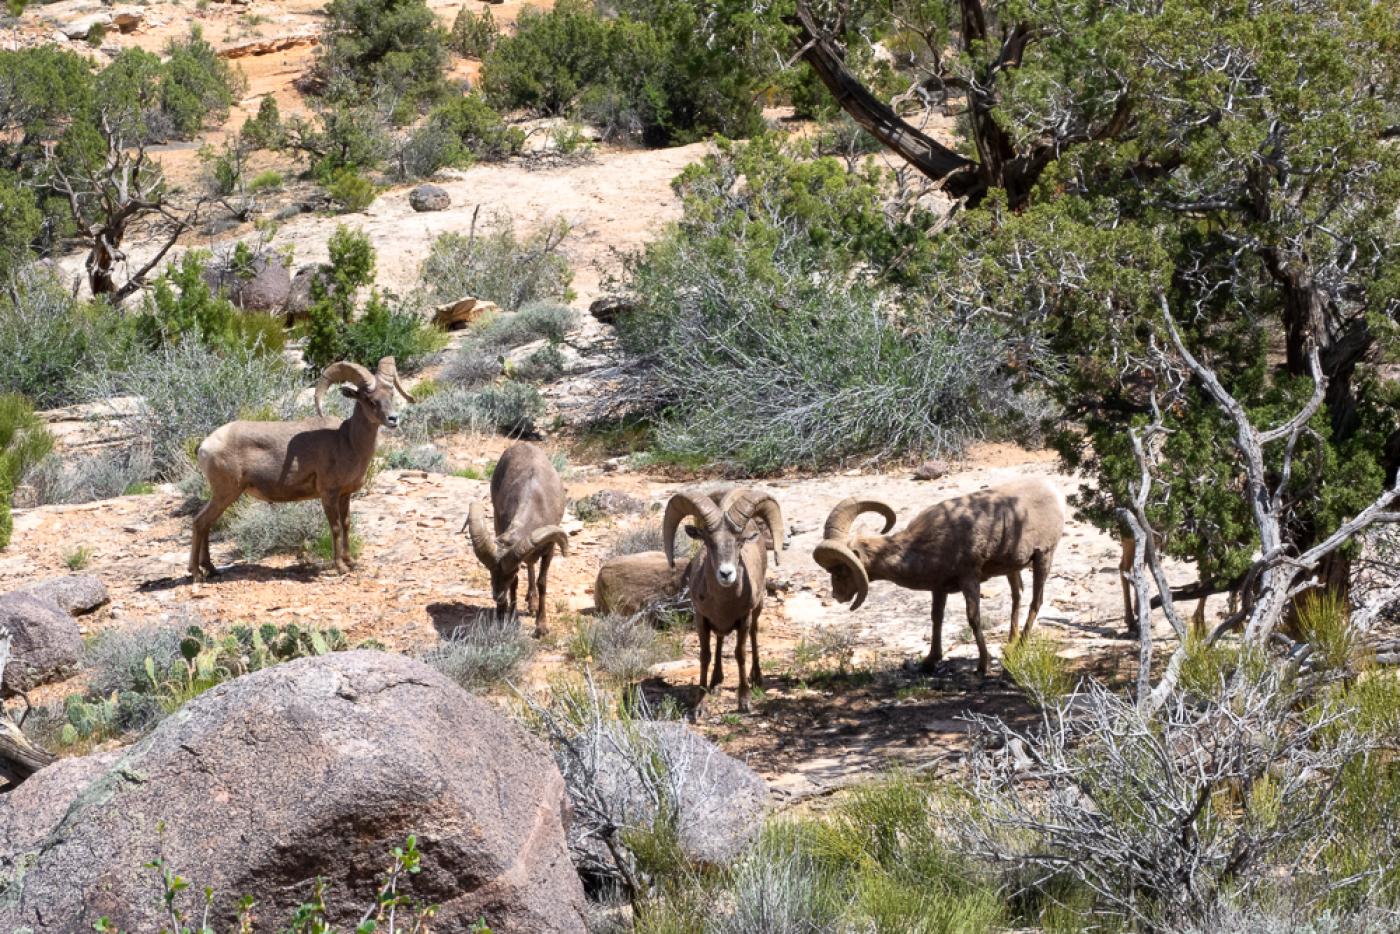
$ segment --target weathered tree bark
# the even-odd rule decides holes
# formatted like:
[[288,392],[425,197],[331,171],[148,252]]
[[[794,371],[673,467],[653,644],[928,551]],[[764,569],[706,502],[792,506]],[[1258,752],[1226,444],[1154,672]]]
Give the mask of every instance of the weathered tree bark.
[[942,182],[945,190],[956,197],[972,196],[986,189],[977,163],[932,139],[902,119],[887,105],[877,99],[847,68],[830,35],[818,25],[805,3],[798,2],[794,19],[800,30],[800,57],[808,63],[842,108],[865,130],[931,180]]

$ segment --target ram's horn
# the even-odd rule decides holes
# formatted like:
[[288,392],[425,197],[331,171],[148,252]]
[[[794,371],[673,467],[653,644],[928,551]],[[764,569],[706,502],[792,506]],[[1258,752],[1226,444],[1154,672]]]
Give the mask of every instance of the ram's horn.
[[730,490],[721,501],[721,510],[741,531],[750,519],[756,519],[765,526],[772,545],[775,564],[780,564],[785,527],[780,506],[770,494],[747,489]]
[[361,365],[346,361],[338,361],[327,366],[323,371],[315,387],[315,408],[318,416],[323,416],[322,403],[325,392],[332,386],[342,383],[352,383],[362,390],[372,393],[377,385],[376,377]]
[[487,524],[481,500],[473,500],[469,508],[469,513],[464,528],[468,530],[474,552],[483,565],[489,568],[495,568],[497,563],[497,552],[495,540]]
[[815,561],[826,570],[831,571],[835,565],[844,565],[856,577],[856,592],[850,607],[852,611],[857,610],[863,603],[868,595],[869,587],[869,578],[865,567],[843,540],[828,539],[818,544],[814,550],[813,556]]
[[411,403],[416,403],[416,399],[404,388],[397,373],[395,358],[391,356],[386,356],[380,360],[377,366],[378,376],[393,385],[396,390],[407,400]]
[[551,544],[557,547],[561,555],[567,556],[568,546],[568,535],[561,527],[556,525],[536,529],[528,536],[520,540],[510,551],[520,564],[533,559],[542,549]]
[[831,511],[826,522],[823,538],[827,540],[835,540],[843,543],[847,541],[851,525],[860,514],[867,512],[879,513],[886,521],[882,533],[888,533],[893,527],[896,521],[895,512],[890,506],[880,501],[851,497],[840,502]]
[[694,517],[705,525],[706,529],[712,531],[717,530],[723,521],[723,514],[718,505],[707,495],[682,491],[673,495],[667,505],[663,520],[663,544],[669,567],[675,567],[674,541],[676,532],[682,520],[688,517]]

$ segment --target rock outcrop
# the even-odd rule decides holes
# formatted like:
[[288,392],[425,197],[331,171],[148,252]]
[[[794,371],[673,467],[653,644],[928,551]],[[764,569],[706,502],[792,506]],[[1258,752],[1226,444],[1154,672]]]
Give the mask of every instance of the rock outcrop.
[[565,846],[566,797],[563,781],[544,749],[500,714],[421,662],[380,652],[356,651],[294,661],[227,682],[193,700],[117,759],[58,763],[35,774],[13,796],[0,798],[0,828],[13,828],[0,844],[0,930],[29,929],[35,934],[89,930],[103,915],[125,931],[158,927],[159,878],[145,866],[158,856],[198,892],[209,885],[215,893],[213,924],[222,929],[243,894],[257,899],[259,919],[276,926],[306,899],[317,876],[327,881],[332,924],[352,928],[367,905],[395,847],[416,834],[422,856],[422,871],[406,880],[405,891],[418,901],[439,905],[434,930],[463,931],[481,917],[495,930],[535,934],[583,931],[583,893]]

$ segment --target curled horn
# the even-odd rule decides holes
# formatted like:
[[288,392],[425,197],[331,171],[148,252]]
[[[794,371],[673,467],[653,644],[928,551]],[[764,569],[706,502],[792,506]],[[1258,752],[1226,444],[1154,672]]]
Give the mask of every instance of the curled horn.
[[688,516],[694,517],[705,525],[708,530],[717,530],[723,521],[724,515],[711,496],[683,491],[673,495],[667,505],[663,520],[663,532],[664,548],[669,566],[675,567],[674,542],[675,534],[681,521]]
[[315,408],[318,416],[323,416],[322,401],[325,393],[331,386],[342,383],[352,383],[363,390],[372,392],[377,384],[376,377],[360,364],[344,361],[329,364],[323,371],[315,387]]
[[464,528],[469,530],[473,550],[482,564],[489,568],[495,568],[497,564],[497,552],[495,540],[487,525],[481,500],[473,500],[469,508],[469,513]]
[[537,528],[528,536],[520,540],[511,550],[512,556],[522,563],[530,560],[546,546],[555,545],[562,556],[567,556],[568,548],[568,535],[559,525]]
[[839,540],[828,539],[818,544],[814,550],[813,557],[818,564],[829,571],[836,565],[843,565],[854,575],[856,582],[856,592],[850,607],[852,611],[858,609],[863,603],[868,595],[869,587],[869,579],[867,571],[862,563],[845,543]]
[[404,388],[398,377],[395,358],[387,355],[378,362],[377,371],[380,377],[393,385],[396,390],[407,400],[411,403],[416,403],[416,399]]
[[859,515],[866,512],[879,513],[886,521],[881,533],[888,533],[897,521],[894,511],[889,505],[877,500],[869,500],[852,497],[839,502],[831,511],[826,521],[823,538],[829,541],[846,542],[852,524]]
[[721,502],[720,509],[740,530],[751,519],[757,518],[766,527],[774,555],[774,563],[779,565],[783,548],[784,524],[780,506],[770,494],[749,490],[739,489],[727,492]]

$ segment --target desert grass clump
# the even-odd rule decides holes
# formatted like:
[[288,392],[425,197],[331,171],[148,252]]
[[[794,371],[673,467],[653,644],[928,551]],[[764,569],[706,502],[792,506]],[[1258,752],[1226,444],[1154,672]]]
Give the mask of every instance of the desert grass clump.
[[494,315],[484,318],[474,330],[474,335],[484,346],[499,348],[513,348],[539,340],[545,340],[554,343],[562,342],[569,331],[577,325],[578,318],[577,312],[565,305],[546,301],[534,301],[516,311]]
[[1004,649],[1002,658],[1004,671],[1041,707],[1052,705],[1071,692],[1073,683],[1065,662],[1058,654],[1058,646],[1053,638],[1038,632],[1008,643]]
[[313,500],[275,505],[256,502],[240,503],[228,524],[228,530],[246,561],[253,561],[274,554],[298,554],[306,550],[325,530],[325,518],[320,504]]
[[418,470],[430,473],[443,473],[447,471],[447,459],[441,450],[431,444],[422,444],[391,448],[383,453],[383,464],[385,469]]
[[456,627],[450,636],[422,655],[422,660],[470,691],[488,690],[517,679],[534,651],[534,641],[526,635],[515,617],[496,619],[493,615]]
[[24,503],[34,505],[84,503],[120,496],[145,483],[154,473],[154,464],[150,449],[140,446],[130,446],[100,452],[89,456],[65,458],[50,454],[25,474],[20,495]]
[[636,683],[646,676],[652,666],[663,659],[666,653],[661,639],[644,614],[629,616],[607,614],[594,617],[580,617],[568,644],[568,653],[575,659],[589,662],[599,670],[626,684]]
[[507,311],[516,311],[535,301],[560,302],[569,299],[570,268],[559,248],[569,229],[564,221],[553,223],[522,239],[517,237],[509,215],[496,216],[490,233],[444,233],[434,241],[420,272],[420,283],[429,303],[435,304],[470,297],[492,301]]

